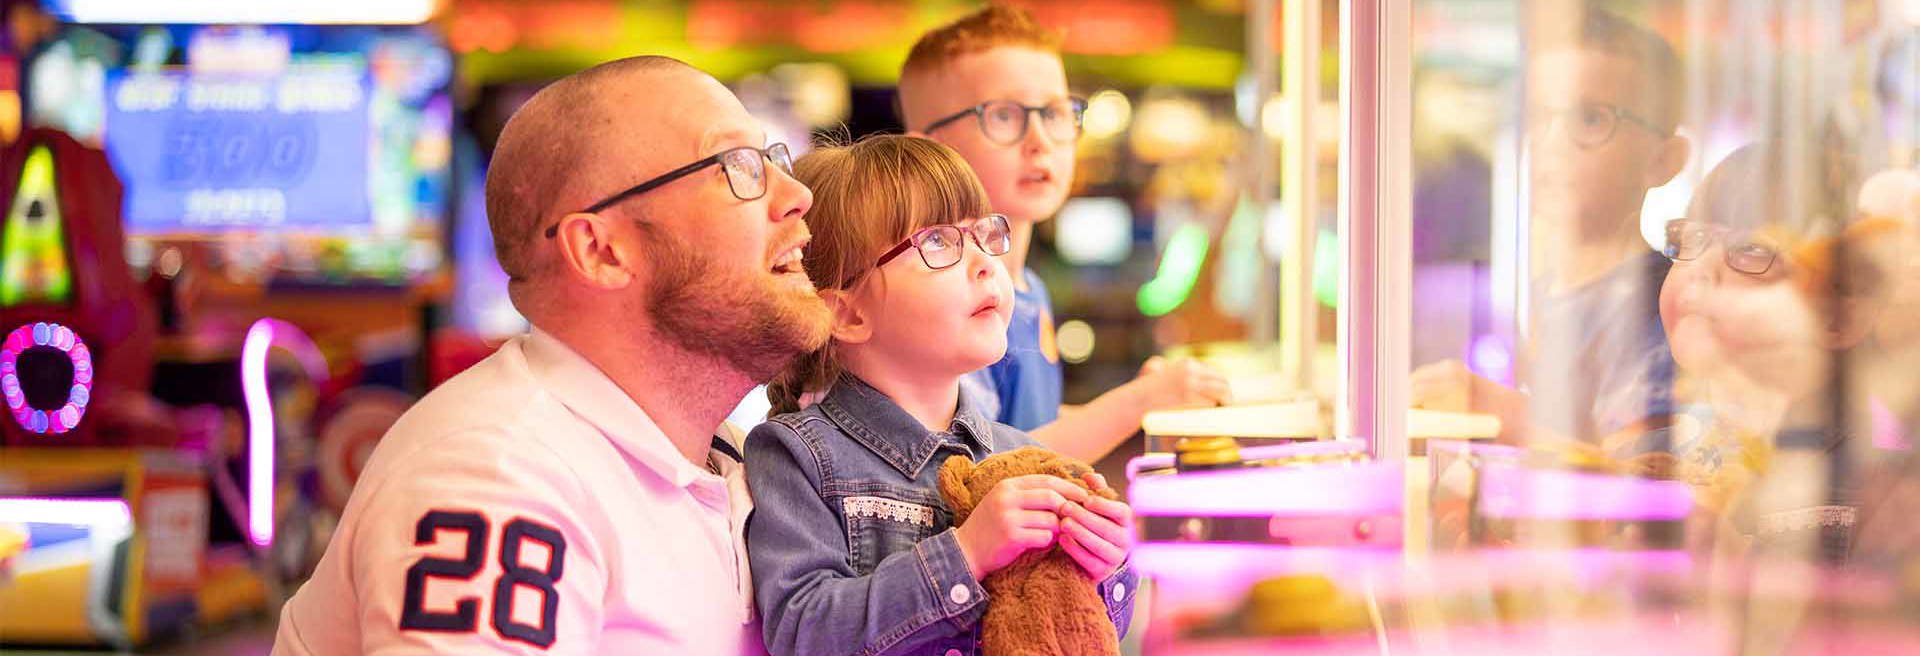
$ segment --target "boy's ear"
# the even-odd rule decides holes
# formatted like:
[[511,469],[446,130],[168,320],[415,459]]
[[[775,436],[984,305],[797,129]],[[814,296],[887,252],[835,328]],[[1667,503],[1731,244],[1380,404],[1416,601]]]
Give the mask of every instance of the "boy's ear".
[[1680,134],[1676,134],[1663,140],[1647,172],[1646,186],[1650,189],[1665,185],[1673,179],[1684,169],[1690,154],[1691,143],[1689,138]]
[[847,290],[834,289],[819,291],[820,295],[830,310],[832,317],[832,338],[839,343],[856,344],[863,343],[871,339],[873,331],[872,322],[853,291]]
[[896,93],[893,99],[892,108],[896,119],[902,126],[906,128],[905,135],[912,137],[925,137],[919,131],[912,129],[907,120],[903,101],[899,93]]

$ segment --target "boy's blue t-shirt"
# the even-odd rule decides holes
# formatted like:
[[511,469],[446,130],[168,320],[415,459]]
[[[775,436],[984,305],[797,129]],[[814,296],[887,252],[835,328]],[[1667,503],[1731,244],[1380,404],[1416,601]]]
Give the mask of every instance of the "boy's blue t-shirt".
[[1552,294],[1540,289],[1534,298],[1534,359],[1531,372],[1532,420],[1570,437],[1593,443],[1642,421],[1666,419],[1676,411],[1673,388],[1677,369],[1659,312],[1659,292],[1672,264],[1663,254],[1651,251],[1619,265],[1600,279],[1564,293]]
[[1008,349],[1000,361],[963,379],[963,386],[994,420],[1027,432],[1057,420],[1063,397],[1063,373],[1054,333],[1054,324],[1048,292],[1040,278],[1029,268],[1022,272],[1028,288],[1024,291],[1015,289],[1015,301],[1008,329]]

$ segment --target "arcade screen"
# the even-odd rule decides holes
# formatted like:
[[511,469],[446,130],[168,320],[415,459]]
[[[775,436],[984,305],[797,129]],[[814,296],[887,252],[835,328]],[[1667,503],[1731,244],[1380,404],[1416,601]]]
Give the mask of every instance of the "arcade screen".
[[149,262],[161,247],[192,242],[232,279],[330,284],[406,284],[438,271],[445,262],[444,229],[450,209],[452,107],[447,90],[453,63],[444,45],[426,28],[358,26],[69,26],[29,63],[29,121],[58,127],[105,148],[125,189],[123,213],[133,266]]

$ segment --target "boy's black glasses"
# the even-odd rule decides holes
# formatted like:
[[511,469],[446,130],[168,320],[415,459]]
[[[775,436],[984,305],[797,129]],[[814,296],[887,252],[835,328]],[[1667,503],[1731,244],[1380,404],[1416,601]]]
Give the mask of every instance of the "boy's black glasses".
[[1631,111],[1611,104],[1599,102],[1583,102],[1573,107],[1533,107],[1528,112],[1525,127],[1532,135],[1545,134],[1555,122],[1561,124],[1571,142],[1584,148],[1595,148],[1610,142],[1623,122],[1637,126],[1659,137],[1669,137],[1674,130],[1662,128],[1650,120]]
[[1069,143],[1079,136],[1087,101],[1081,98],[1074,97],[1039,106],[1028,106],[1012,101],[991,101],[982,103],[939,119],[928,125],[924,132],[929,133],[970,116],[976,117],[979,128],[989,141],[1004,146],[1016,144],[1025,137],[1030,126],[1030,117],[1037,114],[1044,134],[1055,143]]

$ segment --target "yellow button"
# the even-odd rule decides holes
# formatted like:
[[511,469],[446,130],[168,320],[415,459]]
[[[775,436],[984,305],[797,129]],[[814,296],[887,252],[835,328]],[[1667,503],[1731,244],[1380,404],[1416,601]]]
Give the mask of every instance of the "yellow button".
[[1217,467],[1235,464],[1241,460],[1237,441],[1228,437],[1190,437],[1179,440],[1175,445],[1176,465],[1180,469]]

